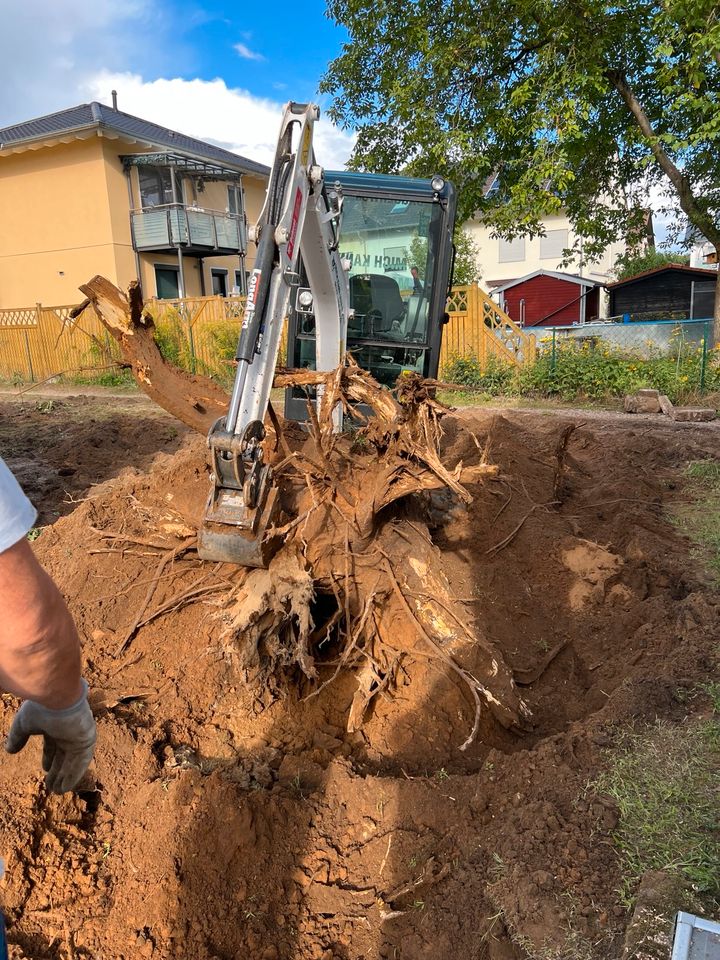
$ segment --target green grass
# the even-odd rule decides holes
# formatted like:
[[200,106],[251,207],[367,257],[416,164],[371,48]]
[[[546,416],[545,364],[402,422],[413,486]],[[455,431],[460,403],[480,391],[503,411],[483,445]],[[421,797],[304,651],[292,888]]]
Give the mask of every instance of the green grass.
[[720,487],[720,461],[714,460],[701,460],[692,462],[687,466],[686,475],[693,480],[698,480],[710,485]]
[[[616,750],[611,756],[609,769],[594,786],[595,790],[612,798],[617,804],[620,815],[619,825],[614,837],[621,857],[623,878],[620,893],[624,903],[630,907],[639,880],[649,870],[665,870],[680,876],[697,893],[717,901],[720,897],[720,804],[718,800],[718,783],[720,779],[720,718],[716,709],[709,719],[690,719],[679,725],[661,721],[639,732],[625,732]],[[719,707],[720,689],[704,690]]]
[[685,474],[687,481],[686,489],[689,494],[689,502],[678,507],[674,515],[674,520],[678,526],[697,546],[694,555],[703,560],[712,572],[716,580],[720,583],[720,462],[716,460],[698,460],[690,463],[686,469]]
[[703,685],[701,689],[710,700],[713,712],[718,717],[720,717],[720,682],[713,681]]
[[136,389],[136,384],[130,369],[112,369],[105,371],[89,372],[71,374],[58,378],[57,382],[62,385],[83,386],[118,387],[130,390]]

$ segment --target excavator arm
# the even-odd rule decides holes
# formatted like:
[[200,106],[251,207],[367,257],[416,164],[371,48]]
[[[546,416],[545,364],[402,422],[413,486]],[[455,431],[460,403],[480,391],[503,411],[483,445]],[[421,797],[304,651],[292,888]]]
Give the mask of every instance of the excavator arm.
[[264,206],[251,237],[258,244],[255,265],[249,279],[246,304],[236,353],[237,369],[228,412],[213,425],[208,436],[211,472],[211,490],[198,539],[198,553],[202,558],[254,567],[266,567],[273,552],[267,534],[277,510],[277,493],[270,466],[264,462],[264,426],[284,320],[288,313],[291,291],[298,283],[298,261],[301,256],[312,297],[316,326],[316,369],[326,372],[335,368],[344,355],[349,307],[349,283],[338,250],[342,195],[339,185],[327,189],[322,168],[316,165],[313,148],[313,128],[320,115],[316,104],[286,104]]

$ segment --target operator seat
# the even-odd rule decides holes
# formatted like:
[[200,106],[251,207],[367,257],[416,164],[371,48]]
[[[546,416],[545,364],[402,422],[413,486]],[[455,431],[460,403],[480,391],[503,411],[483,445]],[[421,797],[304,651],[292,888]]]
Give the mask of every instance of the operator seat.
[[378,274],[359,274],[350,277],[349,283],[350,293],[350,305],[355,311],[357,317],[363,316],[367,318],[364,325],[363,336],[382,334],[390,330],[394,320],[403,321],[405,316],[405,304],[401,297],[399,285],[393,278]]

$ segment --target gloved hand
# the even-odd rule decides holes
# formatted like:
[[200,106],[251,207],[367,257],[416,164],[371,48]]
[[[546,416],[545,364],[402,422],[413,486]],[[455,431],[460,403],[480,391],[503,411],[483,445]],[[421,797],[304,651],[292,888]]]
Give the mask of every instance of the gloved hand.
[[70,707],[59,710],[51,710],[33,701],[25,701],[19,709],[11,726],[5,746],[7,753],[15,754],[24,748],[30,736],[42,735],[44,739],[42,763],[47,788],[51,792],[60,794],[72,790],[83,776],[93,756],[96,739],[96,724],[88,703],[87,694],[89,688],[83,679],[83,694],[79,701]]

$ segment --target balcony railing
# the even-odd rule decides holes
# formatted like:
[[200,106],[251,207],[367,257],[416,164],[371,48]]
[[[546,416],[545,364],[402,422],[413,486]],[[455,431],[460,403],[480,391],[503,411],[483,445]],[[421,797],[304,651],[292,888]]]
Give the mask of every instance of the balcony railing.
[[136,251],[156,251],[179,247],[211,253],[245,253],[246,247],[245,221],[244,216],[179,204],[167,204],[139,210],[132,210],[131,217],[133,243]]

